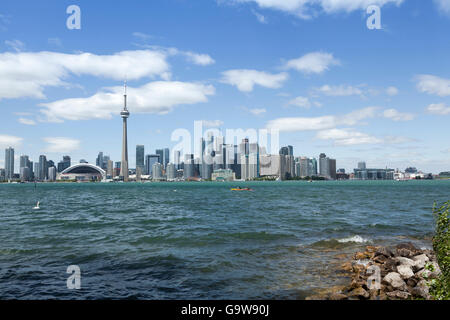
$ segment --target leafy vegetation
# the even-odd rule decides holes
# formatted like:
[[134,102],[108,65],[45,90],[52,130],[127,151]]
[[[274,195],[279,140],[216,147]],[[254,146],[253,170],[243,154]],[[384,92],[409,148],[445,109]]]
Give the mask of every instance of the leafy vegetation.
[[430,292],[433,297],[438,300],[450,300],[450,216],[450,200],[439,207],[434,207],[433,211],[436,218],[436,233],[433,239],[433,247],[436,254],[438,263],[442,273],[440,277],[432,281],[431,284]]

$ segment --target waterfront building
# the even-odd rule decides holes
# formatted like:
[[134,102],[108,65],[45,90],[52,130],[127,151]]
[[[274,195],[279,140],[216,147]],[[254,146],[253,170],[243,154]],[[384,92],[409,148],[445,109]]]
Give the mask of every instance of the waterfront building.
[[30,181],[31,179],[31,173],[29,167],[21,167],[20,170],[20,180],[23,182]]
[[316,158],[312,158],[311,160],[312,170],[312,176],[317,176],[318,174],[318,163]]
[[114,162],[112,160],[108,160],[107,164],[107,168],[106,173],[107,179],[113,179],[114,177]]
[[57,175],[56,180],[68,180],[72,181],[73,180],[81,182],[98,181],[103,181],[106,177],[106,172],[102,168],[86,163],[80,163],[72,166],[64,170],[64,171]]
[[260,176],[265,177],[278,179],[282,179],[282,180],[286,179],[287,173],[287,163],[285,155],[270,155],[264,154],[266,155],[260,155]]
[[22,155],[20,158],[20,173],[19,171],[21,181],[29,181],[32,179],[33,171],[33,162],[28,159],[30,158],[26,155]]
[[5,150],[5,181],[12,180],[14,176],[14,148],[10,147]]
[[121,162],[119,161],[117,162],[115,162],[114,167],[114,177],[118,177],[120,176],[121,166]]
[[129,177],[128,164],[128,155],[127,132],[127,119],[129,118],[130,114],[130,113],[127,108],[127,93],[126,89],[127,89],[126,83],[125,81],[124,90],[124,108],[121,112],[120,114],[123,120],[123,129],[122,152],[122,156],[120,172],[120,179],[124,181],[124,182],[128,182]]
[[138,168],[140,170],[141,174],[144,174],[146,172],[145,167],[145,150],[144,145],[137,145],[136,148],[136,172],[138,172]]
[[0,182],[4,182],[5,180],[5,169],[1,169],[0,167]]
[[395,170],[393,169],[372,169],[368,168],[364,169],[361,169],[357,168],[359,169],[354,169],[354,179],[361,180],[393,180],[394,178]]
[[151,176],[152,174],[152,170],[153,166],[155,163],[159,163],[160,159],[159,155],[157,154],[153,154],[151,155],[146,155],[145,160],[145,174]]
[[173,159],[174,159],[173,163],[175,166],[176,170],[179,170],[181,165],[181,151],[179,150],[174,150],[173,153]]
[[212,181],[234,181],[235,179],[235,173],[230,169],[217,169],[219,170],[214,170],[214,172],[212,174]]
[[169,162],[166,167],[166,174],[167,180],[172,181],[176,179],[176,168],[174,164]]
[[191,178],[195,177],[195,168],[194,155],[192,154],[186,154],[185,157],[184,165],[183,174],[184,179],[187,180]]
[[161,180],[163,177],[163,173],[162,175],[163,168],[162,164],[158,163],[154,163],[152,167],[152,176],[153,180]]
[[358,169],[361,170],[366,170],[366,162],[359,162],[358,165]]
[[327,154],[321,153],[319,159],[319,175],[327,179],[336,179],[336,160],[334,159],[330,159],[330,158],[325,155]]
[[35,181],[39,181],[40,179],[40,163],[38,162],[39,163],[34,163],[34,175],[33,177]]
[[47,180],[48,176],[48,163],[47,159],[45,155],[40,155],[39,160],[39,179],[40,181],[44,181]]
[[52,182],[56,181],[57,173],[56,167],[55,166],[52,166],[48,167],[48,181]]

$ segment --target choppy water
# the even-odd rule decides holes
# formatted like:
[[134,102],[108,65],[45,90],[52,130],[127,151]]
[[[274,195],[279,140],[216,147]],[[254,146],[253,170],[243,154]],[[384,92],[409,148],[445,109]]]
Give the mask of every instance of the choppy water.
[[[230,192],[233,184],[223,183],[105,184],[39,184],[35,190],[34,185],[0,185],[0,299],[7,299],[212,299],[302,299],[316,288],[331,286],[343,281],[332,267],[340,262],[338,254],[350,253],[367,244],[390,244],[410,240],[421,246],[429,246],[433,230],[432,206],[434,201],[450,200],[450,181],[370,182],[276,182],[244,183],[254,188],[255,192]],[[82,290],[67,290],[68,265],[80,265]],[[41,211],[32,211],[37,200],[41,201]]]

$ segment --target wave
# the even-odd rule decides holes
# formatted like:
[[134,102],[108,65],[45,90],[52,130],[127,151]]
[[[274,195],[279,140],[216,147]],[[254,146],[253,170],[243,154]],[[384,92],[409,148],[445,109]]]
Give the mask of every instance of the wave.
[[367,243],[372,241],[369,239],[364,238],[358,235],[356,235],[348,238],[346,238],[336,240],[340,243],[346,243],[350,242],[359,243]]

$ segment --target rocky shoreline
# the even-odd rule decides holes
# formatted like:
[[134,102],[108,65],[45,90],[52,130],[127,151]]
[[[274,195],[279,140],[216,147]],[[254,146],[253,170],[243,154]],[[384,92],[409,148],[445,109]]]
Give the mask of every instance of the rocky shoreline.
[[340,271],[347,275],[351,278],[350,284],[343,286],[338,286],[324,290],[316,295],[305,298],[308,300],[400,300],[421,299],[431,300],[432,298],[429,292],[429,282],[439,276],[441,272],[438,264],[436,260],[436,256],[432,250],[420,249],[409,243],[403,243],[394,247],[372,246],[367,246],[365,252],[357,252],[353,255],[352,260],[341,265]]

